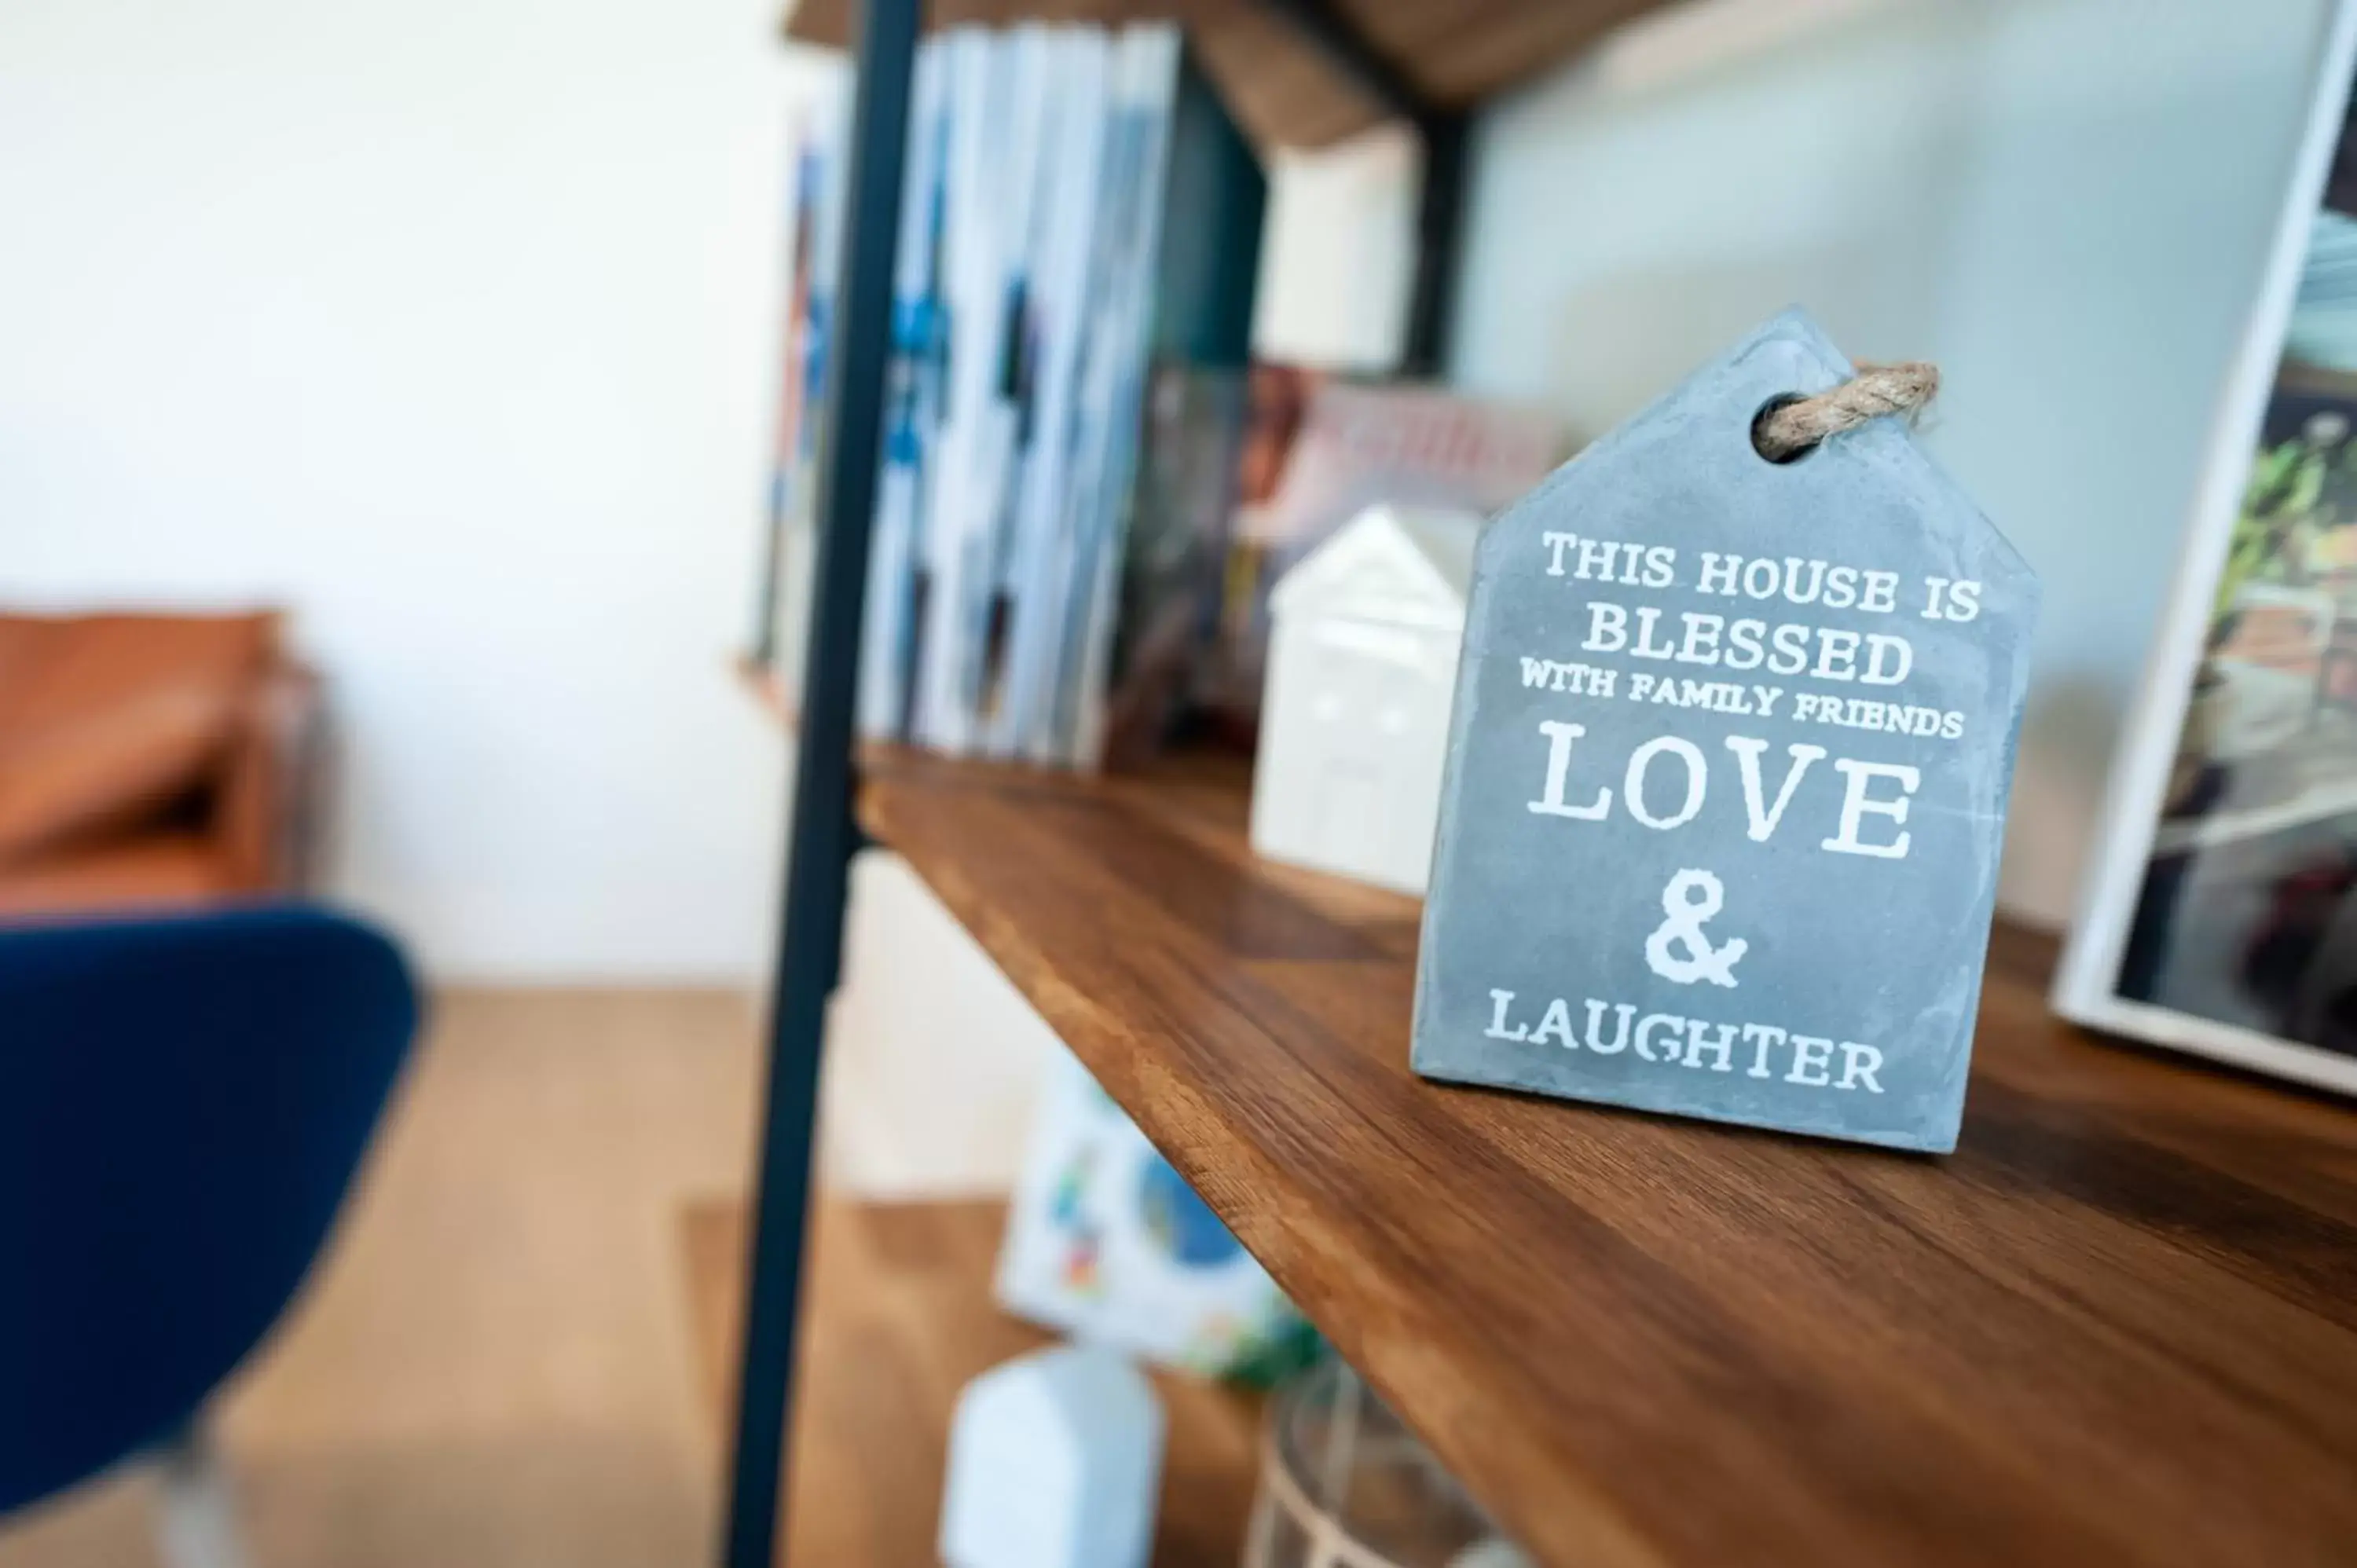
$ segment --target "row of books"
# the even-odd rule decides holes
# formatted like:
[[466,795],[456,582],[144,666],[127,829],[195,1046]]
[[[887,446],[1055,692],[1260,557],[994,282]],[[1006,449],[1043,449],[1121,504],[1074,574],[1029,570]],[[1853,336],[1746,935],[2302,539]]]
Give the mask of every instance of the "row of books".
[[[1360,384],[1248,358],[1266,187],[1258,160],[1171,27],[956,27],[924,40],[916,61],[897,255],[887,416],[870,546],[857,698],[860,735],[961,754],[1085,768],[1140,760],[1189,725],[1248,745],[1254,732],[1274,578],[1361,506],[1382,499],[1491,509],[1522,492],[1561,456],[1553,420],[1424,388]],[[841,231],[845,124],[838,103],[797,129],[784,386],[757,655],[796,683]]]
[[[1125,561],[1138,499],[1149,403],[1204,414],[1203,428],[1239,432],[1265,184],[1255,159],[1168,27],[955,28],[924,40],[916,61],[896,271],[887,426],[872,533],[857,708],[859,733],[960,753],[1093,767],[1103,756]],[[785,402],[773,503],[774,571],[791,579],[805,564],[846,161],[841,113],[816,114],[798,152]],[[771,590],[768,620],[794,615],[794,586]],[[1188,474],[1234,470],[1232,453],[1185,464]],[[1189,217],[1181,233],[1163,219],[1180,190]],[[1223,488],[1198,506],[1223,519],[1233,502]],[[791,640],[765,628],[765,644],[790,660]]]

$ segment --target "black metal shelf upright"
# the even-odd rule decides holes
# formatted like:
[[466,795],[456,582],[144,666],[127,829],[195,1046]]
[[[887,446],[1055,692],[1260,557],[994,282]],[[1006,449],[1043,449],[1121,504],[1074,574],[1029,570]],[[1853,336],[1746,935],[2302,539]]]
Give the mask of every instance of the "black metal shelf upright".
[[[854,697],[891,341],[891,287],[920,0],[863,0],[852,119],[840,303],[826,353],[834,369],[815,511],[819,521],[780,937],[768,1011],[769,1049],[723,1555],[725,1568],[772,1568],[777,1560],[811,1186],[825,1006],[839,977],[849,862],[862,839],[854,819]],[[1428,377],[1442,370],[1458,251],[1468,148],[1466,112],[1430,103],[1329,0],[1262,0],[1392,113],[1417,126],[1426,148],[1413,279],[1401,360],[1405,373]]]

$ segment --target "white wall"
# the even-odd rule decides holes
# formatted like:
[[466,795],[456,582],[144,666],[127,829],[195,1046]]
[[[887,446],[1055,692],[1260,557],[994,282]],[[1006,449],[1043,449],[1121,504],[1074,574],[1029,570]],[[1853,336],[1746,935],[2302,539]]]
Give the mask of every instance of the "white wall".
[[722,661],[747,623],[771,387],[786,102],[822,69],[776,45],[777,0],[8,0],[0,23],[0,601],[285,602],[328,676],[349,750],[334,890],[393,922],[445,978],[749,978],[763,963],[783,785],[782,747],[730,687]]
[[1056,1034],[975,940],[897,854],[868,849],[853,860],[843,983],[830,1012],[823,1101],[823,1172],[839,1189],[877,1198],[939,1197],[1005,1191],[1014,1184],[1045,1064],[1060,1047]]
[[2108,755],[2169,571],[2220,381],[2251,299],[2305,111],[2323,0],[1711,0],[1626,31],[1600,51],[1485,114],[1479,129],[1454,371],[1467,386],[1551,403],[1585,435],[1601,433],[1779,307],[1804,303],[1856,358],[1936,360],[1947,381],[1930,445],[2042,573],[2047,593],[2002,897],[2017,914],[2066,920]]
[[1395,365],[1412,281],[1413,255],[1407,242],[1414,224],[1422,153],[1412,129],[1386,122],[1332,149],[1310,153],[1278,148],[1268,157],[1269,197],[1255,297],[1254,350],[1263,357],[1338,370],[1383,373]]

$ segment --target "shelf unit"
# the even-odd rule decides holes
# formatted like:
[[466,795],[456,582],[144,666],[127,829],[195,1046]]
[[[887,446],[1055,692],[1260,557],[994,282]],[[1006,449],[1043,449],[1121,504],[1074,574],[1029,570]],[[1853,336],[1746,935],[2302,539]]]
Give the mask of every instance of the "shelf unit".
[[[862,16],[832,444],[822,473],[811,646],[800,699],[767,693],[801,737],[725,1549],[729,1568],[770,1568],[775,1549],[823,1004],[837,975],[847,857],[870,839],[900,853],[1275,1278],[1544,1564],[2312,1562],[2348,1558],[2357,1521],[2357,1121],[2318,1100],[2086,1039],[2050,1020],[2043,1001],[2044,942],[1999,930],[1960,1149],[1938,1161],[1418,1081],[1405,1066],[1417,909],[1413,901],[1256,861],[1246,848],[1242,768],[1183,757],[1146,778],[1087,780],[853,746],[850,704],[874,479],[916,0],[868,0]],[[1645,6],[1487,0],[1211,0],[1171,8],[1208,40],[1281,25],[1291,51],[1267,69],[1322,70],[1458,145],[1429,166],[1448,185],[1472,98],[1560,58],[1525,48],[1512,72],[1436,86],[1443,50],[1404,48],[1400,28],[1452,19],[1462,40],[1511,38],[1541,10],[1607,25]],[[1412,357],[1437,353],[1458,197],[1427,189]],[[1088,0],[1061,0],[1053,15],[1104,15]]]
[[852,705],[882,423],[898,219],[912,69],[920,24],[1035,16],[1079,20],[1178,19],[1241,122],[1265,144],[1318,145],[1388,116],[1407,120],[1421,135],[1424,161],[1402,369],[1428,375],[1443,366],[1463,212],[1468,112],[1482,96],[1541,73],[1607,30],[1662,0],[812,0],[788,14],[790,36],[856,46],[856,60],[826,441],[819,472],[808,650],[799,700],[774,692],[770,705],[793,716],[798,736],[780,934],[768,1010],[769,1053],[723,1558],[728,1568],[770,1568],[775,1557],[810,1198],[812,1155],[826,1002],[839,977],[848,864],[862,840],[851,809],[855,776]]

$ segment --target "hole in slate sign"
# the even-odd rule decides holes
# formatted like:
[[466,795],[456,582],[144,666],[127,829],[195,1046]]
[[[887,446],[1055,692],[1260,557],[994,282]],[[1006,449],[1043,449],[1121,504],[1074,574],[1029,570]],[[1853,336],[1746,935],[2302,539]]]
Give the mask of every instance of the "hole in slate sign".
[[1771,397],[1763,403],[1755,414],[1750,426],[1751,443],[1755,451],[1765,460],[1782,466],[1799,461],[1816,451],[1820,443],[1813,443],[1781,456],[1771,455],[1767,448],[1765,438],[1765,424],[1777,411],[1803,400],[1803,393],[1788,392]]

